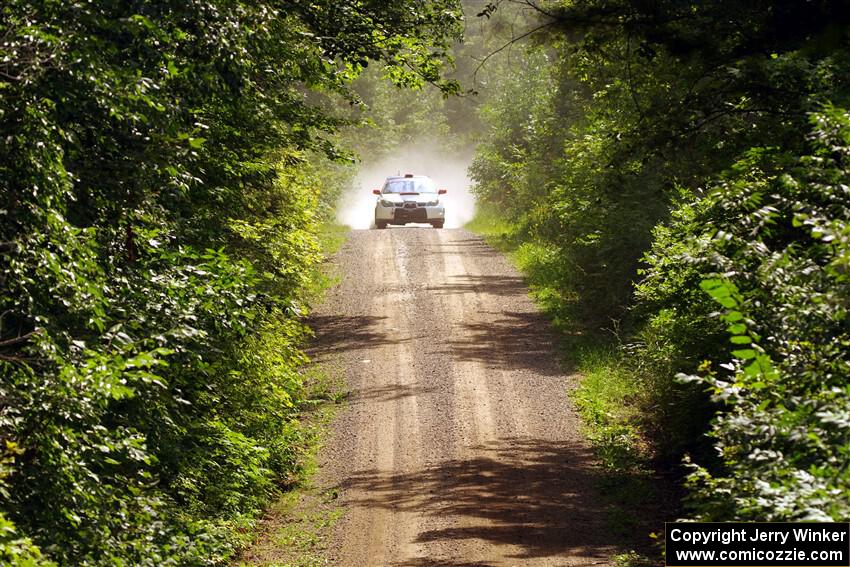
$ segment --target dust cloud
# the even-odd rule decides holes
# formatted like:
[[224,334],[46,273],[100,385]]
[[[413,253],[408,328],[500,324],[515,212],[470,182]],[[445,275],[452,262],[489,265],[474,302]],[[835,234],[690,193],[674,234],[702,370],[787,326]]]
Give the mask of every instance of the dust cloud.
[[440,197],[445,204],[446,216],[445,228],[459,228],[474,217],[475,200],[469,189],[471,185],[467,170],[471,162],[471,152],[465,154],[444,148],[429,148],[418,145],[400,147],[387,158],[372,163],[365,158],[352,185],[341,197],[338,208],[337,217],[340,222],[354,229],[367,229],[373,226],[375,201],[376,197],[372,194],[372,190],[381,188],[387,176],[409,173],[428,176],[433,179],[439,188],[447,189],[447,194]]

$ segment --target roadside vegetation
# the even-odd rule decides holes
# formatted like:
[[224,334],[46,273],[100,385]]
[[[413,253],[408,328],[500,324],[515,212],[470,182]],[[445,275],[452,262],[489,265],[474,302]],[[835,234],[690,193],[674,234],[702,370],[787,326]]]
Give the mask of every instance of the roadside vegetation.
[[[848,349],[848,159],[850,128],[846,10],[834,3],[665,2],[649,4],[585,1],[528,4],[522,13],[526,30],[537,29],[523,45],[512,45],[512,61],[492,61],[486,101],[479,111],[484,130],[471,171],[481,211],[471,227],[511,251],[538,301],[564,335],[569,358],[586,379],[573,395],[605,464],[621,470],[647,465],[679,475],[687,489],[683,516],[707,520],[844,520],[850,515]],[[493,17],[506,7],[495,1],[484,13]]]
[[0,457],[0,564],[178,565],[224,563],[247,535],[258,511],[298,476],[308,435],[298,418],[312,398],[300,372],[308,299],[321,285],[317,269],[323,257],[319,234],[351,173],[350,158],[336,143],[344,109],[361,102],[349,85],[371,61],[382,61],[387,79],[406,88],[430,82],[449,94],[457,85],[441,78],[449,42],[460,32],[453,1],[364,4],[357,2],[48,2],[13,0],[0,6]]
[[300,447],[299,466],[286,488],[268,505],[251,533],[251,544],[245,547],[231,564],[237,566],[258,565],[304,567],[327,565],[324,556],[332,528],[343,512],[337,501],[337,489],[324,489],[313,483],[317,469],[317,455],[325,440],[329,425],[347,394],[340,370],[331,364],[319,366],[312,364],[304,369],[303,378],[307,395],[299,416],[299,427],[304,433]]

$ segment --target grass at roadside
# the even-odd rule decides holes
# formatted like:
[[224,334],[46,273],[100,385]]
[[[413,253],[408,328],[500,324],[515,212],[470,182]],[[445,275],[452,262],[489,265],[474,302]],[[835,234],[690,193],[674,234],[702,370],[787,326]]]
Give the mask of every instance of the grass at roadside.
[[300,454],[300,473],[268,508],[264,516],[258,524],[252,544],[243,551],[235,566],[313,567],[325,564],[324,553],[333,525],[342,516],[342,509],[336,504],[337,495],[334,490],[323,490],[315,485],[313,480],[317,470],[317,454],[324,441],[328,426],[345,397],[345,391],[338,376],[324,368],[308,367],[305,373],[305,386],[307,394],[299,424],[304,434]]
[[351,229],[346,225],[340,224],[332,221],[324,223],[321,227],[319,234],[320,245],[323,252],[326,256],[330,256],[339,250],[343,243],[347,240],[347,236]]
[[304,292],[308,303],[312,305],[321,303],[324,293],[338,282],[339,276],[335,272],[330,261],[332,257],[346,241],[350,227],[332,222],[326,222],[321,225],[317,235],[320,247],[325,260],[314,267],[307,281]]
[[[262,518],[251,527],[244,528],[243,549],[234,565],[242,566],[257,565],[285,567],[310,567],[325,564],[322,553],[334,522],[340,517],[341,511],[335,502],[336,493],[320,491],[312,482],[317,469],[316,457],[325,437],[330,421],[347,394],[338,368],[331,364],[325,364],[320,367],[309,363],[301,369],[301,393],[296,402],[300,413],[292,423],[294,448],[298,463],[292,477],[285,480],[285,485],[266,510]],[[349,227],[334,223],[324,223],[317,234],[325,261],[315,267],[309,276],[305,289],[305,299],[311,305],[320,304],[326,291],[339,281],[330,259],[346,240]]]
[[613,533],[636,542],[640,552],[632,551],[614,558],[618,566],[629,567],[659,563],[661,550],[655,551],[651,532],[662,527],[658,522],[670,505],[670,499],[651,465],[651,451],[641,431],[641,382],[632,370],[626,366],[614,334],[582,328],[576,324],[574,298],[564,291],[564,267],[557,265],[557,256],[545,245],[525,238],[508,222],[500,218],[495,211],[483,209],[464,227],[484,237],[488,244],[504,253],[523,274],[535,302],[547,316],[558,333],[563,363],[582,377],[579,386],[569,394],[583,422],[586,436],[598,457],[602,472],[600,480],[609,510],[608,524]]
[[500,251],[508,253],[516,248],[517,239],[513,236],[514,232],[512,225],[500,217],[492,210],[488,208],[478,208],[474,217],[464,227],[464,228],[484,237],[489,244]]

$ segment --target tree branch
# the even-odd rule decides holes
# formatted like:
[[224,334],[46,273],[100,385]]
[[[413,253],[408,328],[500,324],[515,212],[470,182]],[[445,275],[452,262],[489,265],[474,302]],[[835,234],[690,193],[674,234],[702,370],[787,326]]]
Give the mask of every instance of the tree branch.
[[554,24],[556,22],[553,20],[540,25],[524,33],[517,37],[511,39],[511,40],[495,50],[486,55],[479,63],[476,67],[473,73],[473,82],[475,82],[478,73],[481,68],[490,58],[519,41],[541,30]]
[[11,339],[0,341],[0,348],[12,346],[26,342],[33,336],[40,333],[42,329],[37,329],[24,335]]

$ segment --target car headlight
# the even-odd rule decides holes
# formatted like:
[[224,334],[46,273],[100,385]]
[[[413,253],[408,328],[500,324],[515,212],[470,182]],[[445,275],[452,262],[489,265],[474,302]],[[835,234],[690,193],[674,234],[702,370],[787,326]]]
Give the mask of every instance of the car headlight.
[[395,207],[395,202],[384,199],[380,199],[380,204],[385,207]]

